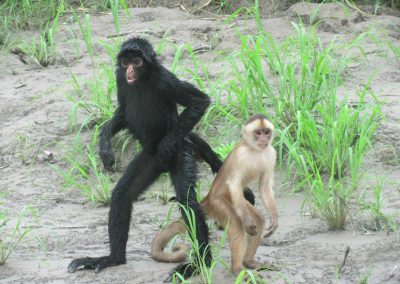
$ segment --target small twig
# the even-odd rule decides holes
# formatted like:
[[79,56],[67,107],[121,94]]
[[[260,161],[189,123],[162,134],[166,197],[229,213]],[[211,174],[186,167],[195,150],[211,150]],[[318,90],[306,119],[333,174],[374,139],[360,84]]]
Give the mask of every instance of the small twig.
[[398,263],[396,266],[395,264],[395,266],[392,270],[389,276],[386,280],[387,281],[388,281],[395,276],[395,271],[398,269],[399,265]]
[[15,87],[15,89],[17,89],[22,88],[28,86],[26,84],[22,84],[20,85]]
[[342,263],[338,269],[338,273],[340,274],[342,269],[344,266],[346,262],[348,255],[350,251],[350,246],[347,246],[345,252],[344,257]]
[[199,6],[194,8],[189,11],[190,13],[194,13],[201,10],[206,7],[211,3],[211,0],[208,0],[207,2]]
[[[159,38],[163,38],[155,32],[154,32],[150,30],[140,30],[138,31],[130,31],[117,34],[108,35],[107,38],[112,38],[125,36],[134,33],[141,34],[141,33],[150,35]],[[176,42],[167,38],[163,39],[171,43],[175,43]]]
[[125,36],[130,34],[132,32],[123,32],[125,33],[121,33],[109,35],[108,34],[107,38],[112,38]]
[[[62,229],[60,230],[67,229],[86,229],[89,227],[85,226],[58,226],[60,227],[56,227],[50,228],[54,230],[55,229]],[[23,228],[29,228],[36,229],[43,228],[46,226],[38,225],[31,225],[28,227],[27,225],[26,227],[24,226]]]
[[9,164],[5,164],[5,165],[0,166],[0,170],[5,168],[9,167]]
[[107,38],[111,38],[124,36],[134,33],[142,33],[153,34],[151,33],[156,34],[150,30],[140,30],[138,31],[130,31],[116,34],[108,35]]
[[180,3],[178,8],[186,12],[188,12],[186,8],[181,4]]
[[367,17],[371,17],[374,16],[365,12],[359,8],[358,7],[354,2],[350,2],[349,0],[345,0],[345,3],[351,8],[355,10],[361,14],[362,16]]

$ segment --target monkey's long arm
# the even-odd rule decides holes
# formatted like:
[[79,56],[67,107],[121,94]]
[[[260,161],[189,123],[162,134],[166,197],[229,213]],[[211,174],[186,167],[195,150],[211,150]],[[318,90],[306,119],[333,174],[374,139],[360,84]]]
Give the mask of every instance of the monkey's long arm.
[[[260,179],[259,185],[260,195],[261,193],[261,198],[267,209],[270,215],[270,225],[267,229],[264,235],[264,237],[268,237],[269,236],[277,229],[278,225],[278,216],[274,194],[273,187],[272,176],[273,172],[269,174],[264,174]],[[268,177],[270,175],[269,179]]]
[[115,161],[114,152],[113,154],[111,140],[114,135],[123,129],[127,127],[122,110],[119,107],[115,112],[113,117],[109,121],[105,122],[101,129],[100,133],[99,144],[100,149],[99,154],[101,158],[105,168],[108,170],[112,170],[112,166],[114,165]]
[[257,234],[256,227],[255,223],[251,216],[247,210],[246,202],[246,197],[243,193],[243,190],[240,184],[233,181],[229,182],[228,180],[227,186],[230,193],[233,208],[235,208],[238,217],[244,225],[246,231],[249,235],[253,236]]
[[173,127],[172,131],[177,139],[183,139],[194,127],[198,123],[205,112],[210,103],[209,97],[189,83],[181,81],[179,85],[180,85],[180,92],[173,92],[171,96],[177,103],[185,107],[182,113],[179,115],[177,123]]
[[172,156],[176,150],[176,146],[181,143],[184,139],[199,121],[205,112],[210,102],[209,97],[189,83],[187,82],[181,81],[175,77],[172,73],[165,69],[163,78],[166,82],[162,85],[167,86],[163,91],[172,102],[181,105],[185,107],[170,131],[163,139],[158,146],[158,154],[165,158],[168,158]]

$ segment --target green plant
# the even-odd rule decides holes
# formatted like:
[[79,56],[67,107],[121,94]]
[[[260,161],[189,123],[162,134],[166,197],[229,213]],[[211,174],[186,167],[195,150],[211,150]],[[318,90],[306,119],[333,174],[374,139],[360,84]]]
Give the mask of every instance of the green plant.
[[227,0],[215,0],[213,4],[217,6],[217,14],[223,13],[224,12],[231,11],[232,9],[232,4]]
[[71,122],[73,127],[76,127],[77,123],[77,116],[79,111],[80,111],[87,115],[82,123],[83,126],[93,124],[100,125],[112,117],[114,111],[113,96],[116,92],[116,85],[113,67],[107,64],[101,64],[94,70],[94,78],[86,81],[89,91],[84,88],[79,81],[78,77],[72,74],[72,82],[75,92],[66,95],[68,100],[74,103],[71,113]]
[[8,17],[4,17],[0,19],[0,46],[2,46],[2,48],[7,49],[8,45],[10,41],[9,39],[10,35],[9,21]]
[[[207,247],[201,248],[196,237],[197,233],[196,218],[193,210],[186,206],[180,205],[180,207],[187,219],[187,224],[188,240],[192,247],[189,256],[192,267],[191,268],[198,272],[201,278],[202,283],[212,283],[212,273],[218,263],[222,264],[226,269],[228,269],[226,264],[221,257],[220,254],[222,247],[226,240],[227,236],[226,229],[221,237],[217,246],[214,246],[210,244]],[[185,283],[183,276],[178,273],[175,273],[172,278],[173,283],[181,282]],[[209,250],[213,251],[214,258],[212,260],[209,264],[205,254]]]
[[42,1],[28,0],[18,1],[20,0],[5,0],[0,5],[0,14],[1,18],[6,17],[10,27],[23,28],[30,24],[32,25],[41,27],[46,24],[58,13],[59,7],[64,5],[64,0],[46,0]]
[[[308,112],[298,112],[296,123],[297,127],[294,132],[297,135],[293,138],[287,128],[280,132],[279,145],[279,156],[287,162],[288,175],[293,172],[297,180],[296,189],[307,189],[308,196],[307,201],[317,215],[333,229],[340,229],[344,227],[346,219],[349,213],[348,204],[352,200],[357,189],[360,177],[360,167],[368,147],[372,142],[373,136],[378,126],[381,112],[379,103],[372,105],[364,102],[365,93],[361,93],[357,108],[353,108],[343,103],[336,103],[336,98],[331,101],[332,106],[318,107],[316,114],[312,115]],[[327,174],[329,178],[327,182],[322,176]]]
[[23,163],[27,165],[32,157],[32,154],[34,150],[34,144],[30,141],[30,137],[24,134],[17,134],[15,139],[16,141],[15,148],[15,152],[17,156],[21,161]]
[[[33,212],[31,208],[25,207],[20,213],[11,232],[7,232],[5,226],[8,221],[6,213],[4,209],[0,211],[0,265],[3,265],[16,248],[31,230],[31,226],[25,222],[25,220],[28,210]],[[2,203],[0,198],[0,204]]]
[[395,46],[393,42],[389,41],[388,40],[387,44],[389,48],[392,52],[395,57],[396,60],[400,67],[400,46]]
[[54,36],[58,27],[60,14],[61,15],[64,11],[63,1],[58,8],[54,19],[51,25],[49,23],[45,25],[44,31],[41,33],[39,41],[35,40],[29,43],[24,41],[18,46],[21,51],[29,56],[33,61],[39,65],[43,66],[47,66],[53,62],[55,58],[56,48],[57,48]]
[[232,142],[228,144],[223,144],[214,148],[214,150],[219,156],[222,160],[224,160],[228,154],[232,151],[236,143],[234,142]]
[[358,204],[361,212],[366,211],[372,216],[373,224],[373,229],[378,230],[392,231],[396,232],[397,226],[394,216],[389,216],[383,213],[383,204],[384,200],[382,195],[382,191],[386,181],[386,177],[378,177],[376,180],[376,183],[372,188],[368,187],[362,191],[358,200]]
[[119,9],[121,5],[125,10],[126,13],[129,14],[128,6],[127,5],[125,1],[126,0],[109,0],[114,20],[114,24],[116,33],[118,34],[120,31],[119,13]]
[[350,201],[353,197],[355,187],[347,186],[341,181],[336,181],[332,175],[327,182],[324,182],[318,170],[312,163],[312,161],[308,160],[309,166],[313,167],[313,173],[307,177],[308,181],[307,183],[310,187],[308,191],[308,197],[306,200],[318,217],[328,225],[330,229],[343,229],[345,225],[347,217],[349,213],[348,207]]
[[87,156],[90,163],[90,167],[91,171],[96,178],[96,182],[93,187],[91,191],[86,194],[90,201],[94,203],[100,203],[107,206],[110,204],[111,196],[111,191],[113,187],[113,183],[109,176],[99,171],[99,167],[97,163],[97,154],[93,147],[88,147]]
[[172,196],[169,195],[171,184],[169,177],[167,174],[162,174],[158,180],[162,180],[160,181],[159,182],[159,187],[161,187],[161,189],[157,191],[156,192],[152,191],[147,192],[146,196],[148,196],[151,198],[155,196],[156,200],[161,202],[162,205],[166,205],[170,201],[170,197]]
[[114,184],[113,178],[107,174],[105,174],[99,170],[100,166],[98,164],[97,159],[98,155],[96,151],[99,126],[96,126],[93,134],[91,143],[87,145],[83,142],[81,133],[78,133],[74,139],[73,148],[65,154],[62,159],[66,162],[68,169],[66,170],[59,166],[50,164],[50,166],[64,179],[63,186],[70,189],[72,187],[79,190],[90,202],[103,204],[104,205],[109,205],[111,195],[111,191]]
[[81,17],[74,13],[74,18],[76,22],[77,22],[82,35],[85,43],[86,49],[93,62],[94,62],[94,54],[93,41],[91,28],[90,19],[90,15],[88,14],[84,14],[83,19],[82,21]]
[[368,35],[363,33],[347,44],[340,44],[334,41],[324,45],[315,33],[315,28],[307,29],[301,24],[294,24],[295,35],[286,38],[285,42],[280,43],[263,30],[257,2],[251,12],[258,25],[258,35],[244,35],[238,34],[241,40],[241,50],[232,54],[228,58],[233,71],[233,79],[224,82],[228,97],[224,101],[217,97],[213,111],[216,117],[236,124],[254,113],[269,111],[270,117],[278,130],[276,144],[278,149],[280,169],[286,163],[287,176],[296,182],[295,189],[306,189],[309,195],[307,202],[331,228],[343,228],[349,213],[347,206],[354,197],[361,174],[359,169],[379,124],[381,116],[381,105],[369,90],[369,82],[358,94],[358,99],[350,105],[348,98],[337,99],[337,89],[341,83],[341,77],[347,65],[353,59],[349,55],[339,56],[332,52],[340,48],[348,50],[356,47]]

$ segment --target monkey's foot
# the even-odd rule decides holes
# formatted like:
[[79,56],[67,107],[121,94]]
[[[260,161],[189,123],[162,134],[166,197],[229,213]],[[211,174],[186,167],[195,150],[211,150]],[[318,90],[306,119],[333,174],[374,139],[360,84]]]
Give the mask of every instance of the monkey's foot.
[[250,269],[254,269],[258,271],[279,271],[280,269],[280,268],[272,264],[262,263],[258,262],[253,260],[254,261],[244,261],[244,264],[246,268]]
[[77,270],[84,269],[94,269],[95,273],[97,273],[106,268],[110,266],[114,266],[127,263],[125,259],[118,260],[114,259],[109,256],[104,256],[102,257],[97,257],[95,258],[89,257],[74,259],[70,264],[68,267],[68,271],[69,273],[73,273]]
[[233,274],[236,276],[238,276],[243,269],[244,271],[244,267],[240,265],[241,266],[237,266],[233,267],[232,265],[232,270],[231,268]]
[[260,263],[256,261],[252,260],[253,261],[244,261],[244,266],[249,269],[257,269],[263,265],[263,264]]
[[[175,272],[176,273],[178,273],[185,279],[187,279],[199,273],[198,272],[197,268],[196,270],[192,263],[185,263],[177,266],[173,269],[167,277],[167,278],[164,279],[164,283],[168,283],[173,281]],[[181,278],[176,276],[175,276],[178,281]]]

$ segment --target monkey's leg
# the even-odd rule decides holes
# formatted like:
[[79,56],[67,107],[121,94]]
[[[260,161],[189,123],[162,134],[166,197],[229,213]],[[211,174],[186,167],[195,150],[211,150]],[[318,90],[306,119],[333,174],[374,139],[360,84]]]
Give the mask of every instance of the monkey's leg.
[[228,236],[231,253],[231,269],[234,274],[237,275],[243,270],[243,262],[246,250],[247,236],[246,232],[239,218],[235,216],[232,216],[228,225]]
[[[185,143],[182,148],[178,150],[171,167],[170,173],[172,181],[174,185],[178,202],[194,214],[195,218],[196,234],[196,238],[199,244],[199,249],[200,257],[204,257],[206,265],[211,265],[212,257],[211,251],[209,247],[208,230],[204,215],[199,203],[196,198],[195,184],[197,171],[196,164],[192,155],[190,145]],[[186,263],[178,266],[174,269],[166,281],[171,281],[174,273],[177,272],[181,274],[185,279],[197,273],[196,268],[193,263]],[[189,225],[188,217],[182,209],[181,212],[186,224]]]
[[247,211],[252,217],[256,225],[257,230],[257,234],[254,236],[247,235],[247,247],[244,258],[244,265],[248,268],[252,269],[256,268],[261,264],[259,264],[254,261],[254,257],[256,253],[256,251],[260,244],[262,239],[263,230],[265,222],[264,218],[256,208],[247,204]]
[[[228,237],[231,253],[231,268],[232,272],[236,275],[243,270],[243,262],[246,250],[247,238],[247,234],[244,226],[231,204],[223,198],[218,198],[220,199],[209,200],[205,206],[207,214],[218,221],[225,228],[227,228]],[[250,203],[245,203],[251,207]]]
[[101,257],[86,257],[73,260],[67,269],[71,273],[75,272],[80,267],[87,269],[95,269],[96,273],[107,267],[126,263],[126,248],[128,237],[132,208],[132,202],[136,200],[140,194],[161,174],[157,159],[149,154],[142,152],[130,163],[112,193],[109,215],[108,228],[110,243],[110,255]]

